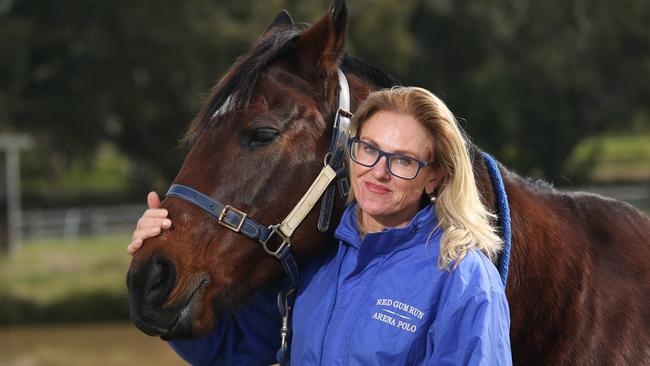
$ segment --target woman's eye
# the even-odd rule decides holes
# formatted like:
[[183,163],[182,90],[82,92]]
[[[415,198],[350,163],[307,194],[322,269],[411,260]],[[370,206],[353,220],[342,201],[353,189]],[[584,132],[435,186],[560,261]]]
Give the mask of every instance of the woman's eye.
[[395,160],[398,165],[405,167],[407,167],[414,163],[412,159],[405,157],[395,157]]
[[375,153],[375,149],[368,145],[363,145],[363,152],[367,154],[373,154]]
[[279,136],[279,131],[273,128],[260,128],[253,131],[250,136],[249,143],[250,146],[257,146],[267,144],[273,141],[277,137]]

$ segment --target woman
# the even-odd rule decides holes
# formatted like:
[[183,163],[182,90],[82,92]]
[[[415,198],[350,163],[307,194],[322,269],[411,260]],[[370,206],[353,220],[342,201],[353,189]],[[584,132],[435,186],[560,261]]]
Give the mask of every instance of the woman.
[[[305,265],[294,307],[292,320],[294,333],[291,346],[291,363],[295,365],[314,364],[405,364],[504,365],[511,364],[509,336],[509,313],[502,283],[492,262],[502,244],[488,220],[493,216],[481,204],[474,180],[467,144],[452,114],[440,99],[424,89],[411,87],[373,92],[360,107],[352,123],[352,136],[349,146],[349,174],[352,188],[350,200],[335,233],[340,245],[328,255]],[[196,340],[172,342],[172,346],[188,361],[208,364],[237,359],[227,353],[246,352],[244,347],[221,347],[222,343],[233,342],[217,329],[210,336]],[[158,210],[159,199],[150,193],[149,205],[134,234],[129,252],[135,252],[145,238],[152,237],[171,224],[164,210]]]

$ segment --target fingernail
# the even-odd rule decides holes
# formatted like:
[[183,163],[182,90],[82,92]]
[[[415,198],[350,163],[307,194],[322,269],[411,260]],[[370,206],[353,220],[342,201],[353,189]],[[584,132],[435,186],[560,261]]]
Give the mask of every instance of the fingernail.
[[171,226],[171,220],[167,219],[164,219],[163,222],[162,226],[167,228]]

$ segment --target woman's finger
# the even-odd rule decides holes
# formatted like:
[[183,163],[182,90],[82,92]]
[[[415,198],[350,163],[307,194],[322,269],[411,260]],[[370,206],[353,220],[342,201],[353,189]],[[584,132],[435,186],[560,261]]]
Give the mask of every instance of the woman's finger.
[[144,212],[142,216],[138,221],[132,236],[132,242],[127,247],[128,254],[134,254],[143,244],[144,240],[160,234],[161,230],[171,226],[171,220],[167,219],[168,212],[164,209],[160,209],[160,199],[156,192],[152,191],[147,195],[147,201],[148,209]]
[[163,228],[167,228],[171,226],[171,220],[167,219],[155,219],[149,220],[140,218],[138,225],[142,225],[142,227],[139,226],[133,233],[132,237],[132,241],[127,247],[127,251],[131,254],[135,253],[142,245],[145,240],[156,236],[160,234]]
[[138,222],[136,226],[136,230],[138,230],[152,227],[169,228],[171,225],[171,219],[157,217],[155,218],[147,217],[143,217],[138,220]]
[[159,197],[156,192],[152,191],[147,195],[147,203],[149,208],[151,209],[155,209],[159,208],[161,203]]
[[132,239],[133,240],[138,240],[138,239],[143,241],[149,238],[151,238],[158,235],[161,231],[161,227],[144,227],[146,228],[136,229],[133,234]]
[[132,255],[142,246],[143,241],[139,239],[135,239],[137,240],[133,240],[127,247],[127,252]]
[[155,218],[163,218],[167,217],[168,213],[169,212],[165,209],[148,209],[143,213],[142,217]]

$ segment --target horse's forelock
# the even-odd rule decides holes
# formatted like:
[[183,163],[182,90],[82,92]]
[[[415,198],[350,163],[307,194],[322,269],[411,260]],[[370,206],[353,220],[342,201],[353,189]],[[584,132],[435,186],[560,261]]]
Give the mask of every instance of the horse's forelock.
[[287,54],[301,34],[300,28],[293,26],[283,26],[272,32],[261,37],[246,54],[240,56],[213,89],[203,109],[193,121],[182,139],[182,143],[191,145],[197,136],[210,127],[216,116],[221,115],[230,110],[244,108],[249,104],[256,92],[260,74],[265,69],[274,61]]

